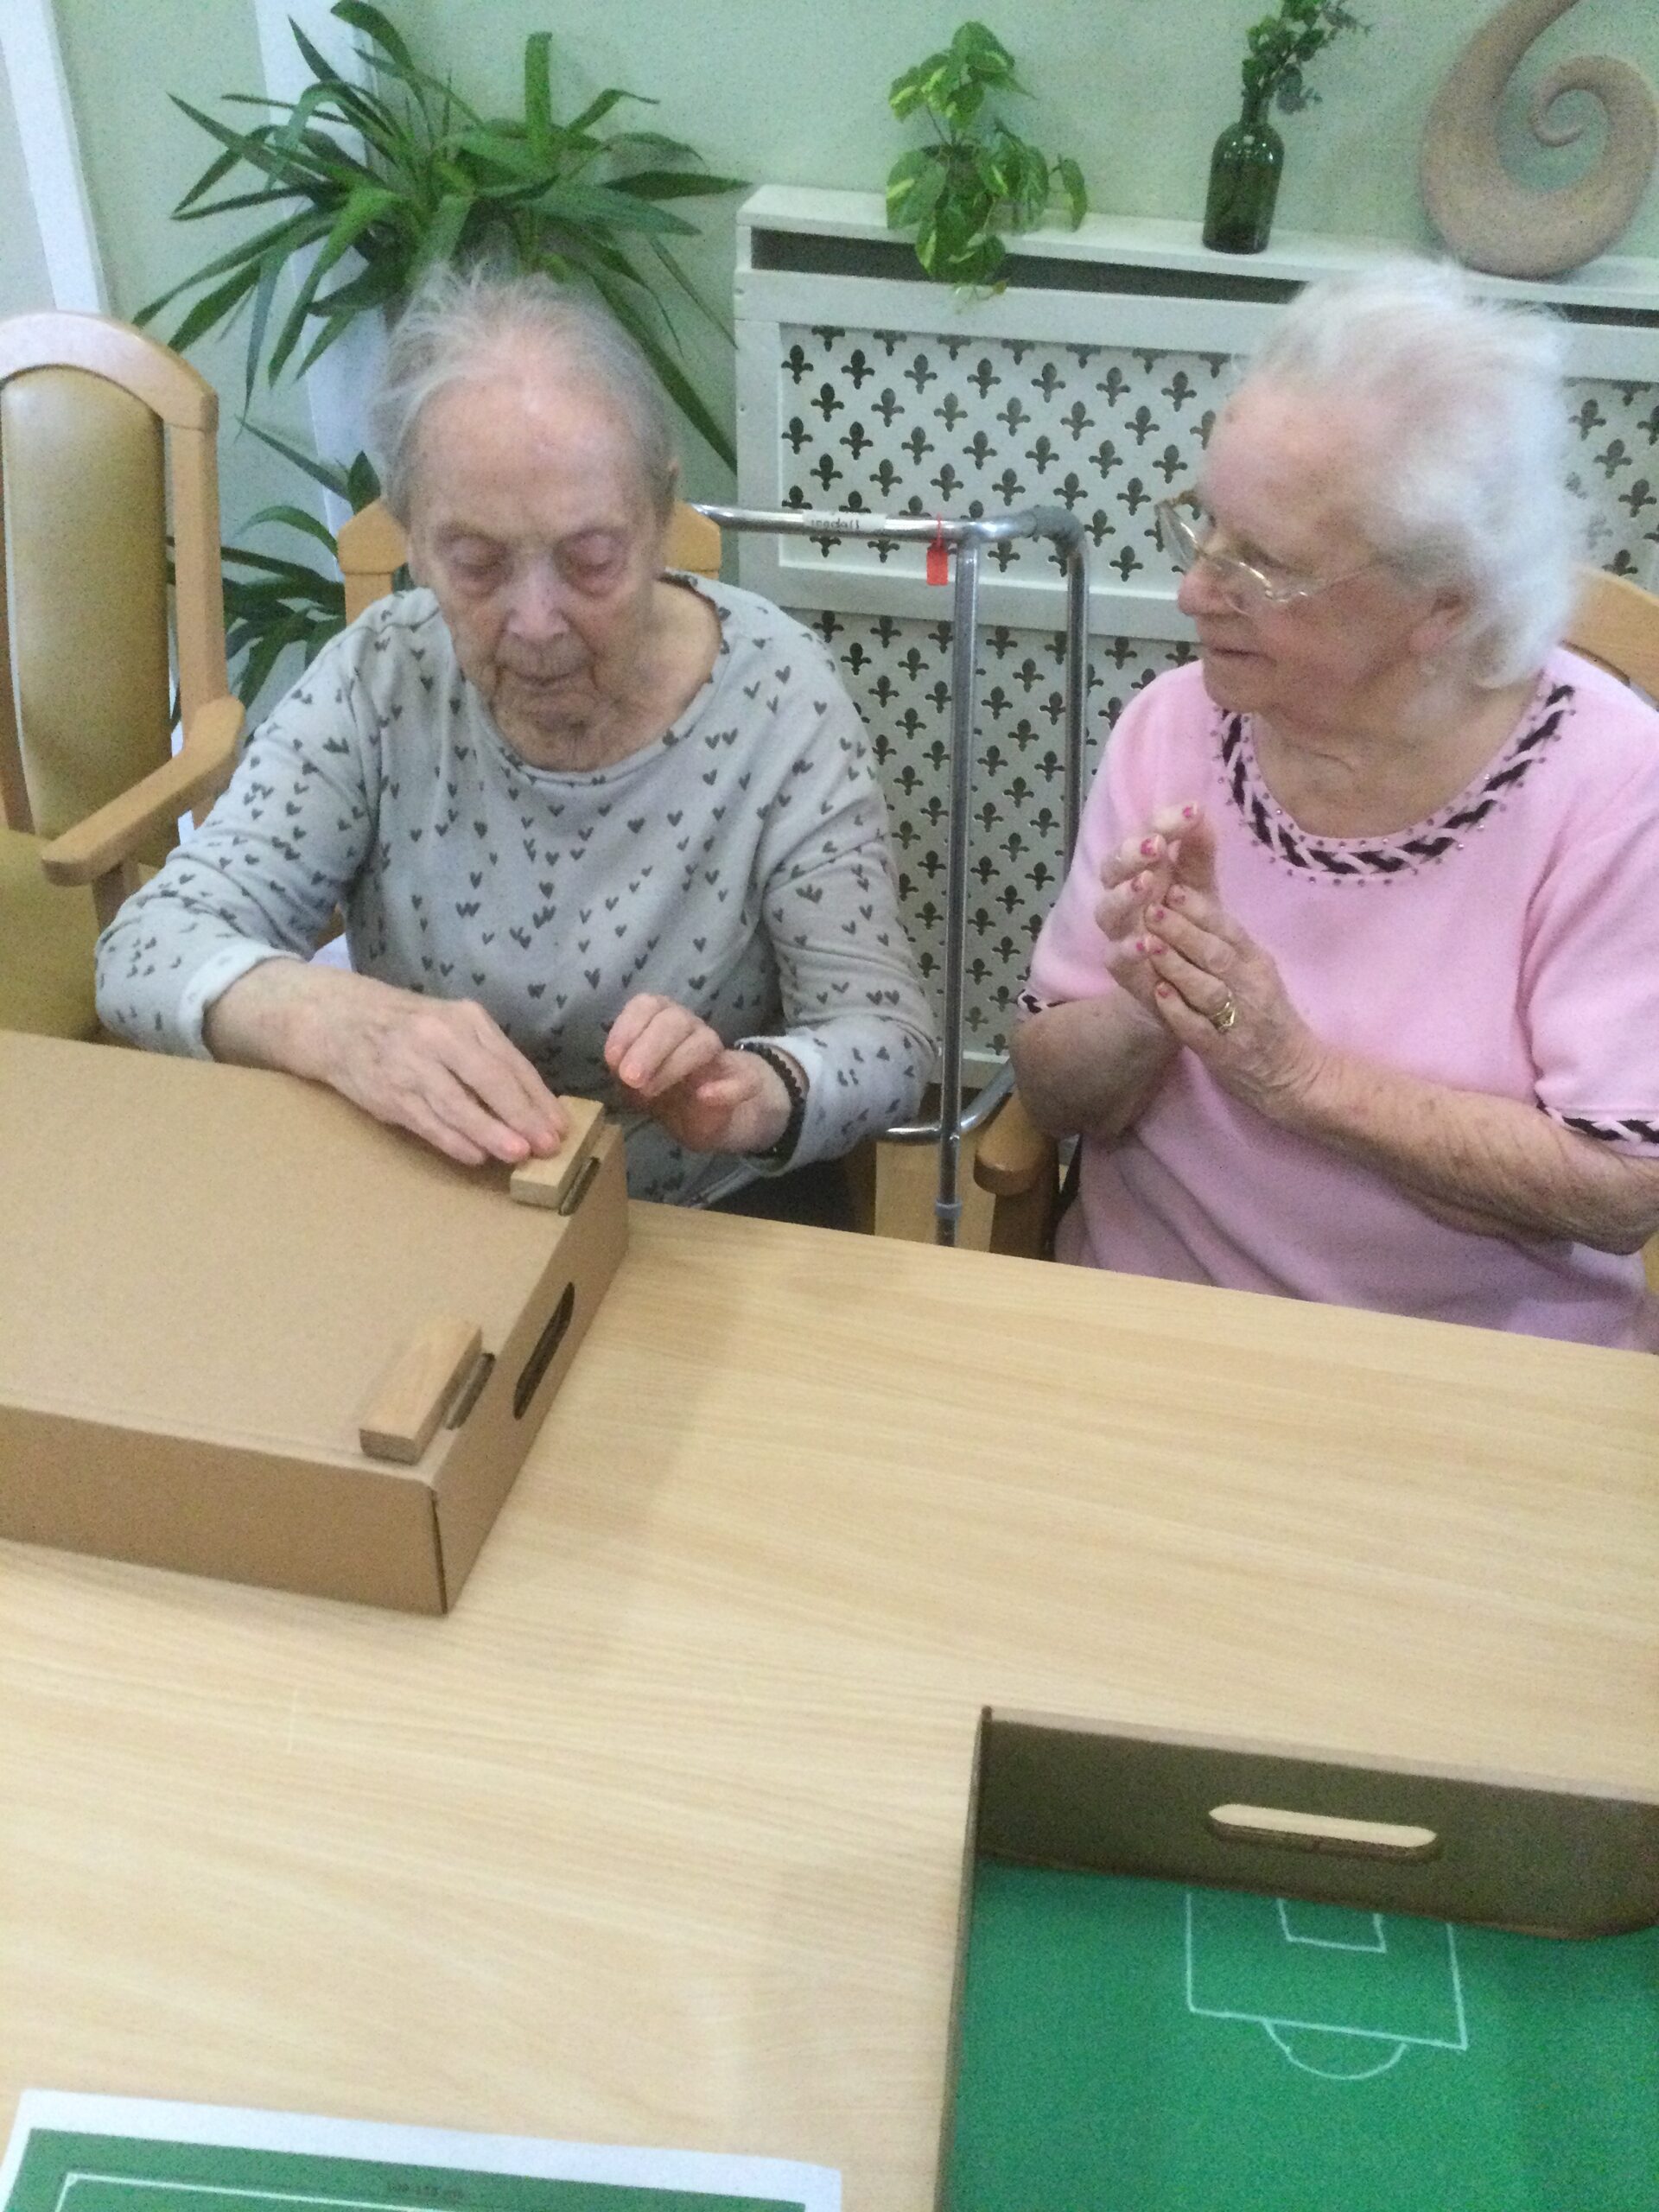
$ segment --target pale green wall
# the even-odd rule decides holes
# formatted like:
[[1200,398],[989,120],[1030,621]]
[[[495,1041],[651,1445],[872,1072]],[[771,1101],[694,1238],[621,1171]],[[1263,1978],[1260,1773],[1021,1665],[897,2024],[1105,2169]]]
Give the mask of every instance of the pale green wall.
[[31,207],[3,59],[0,57],[0,210],[6,211],[0,223],[0,311],[11,312],[51,305],[48,274]]
[[[608,83],[657,95],[653,125],[696,143],[712,166],[755,180],[875,189],[912,133],[894,125],[884,105],[889,79],[946,36],[968,8],[958,0],[389,0],[389,11],[433,67],[481,106],[517,106],[522,41],[531,29],[555,29],[563,113]],[[1015,52],[1033,99],[1014,104],[1029,136],[1081,159],[1096,210],[1193,219],[1200,209],[1209,146],[1235,110],[1242,35],[1266,0],[980,0],[982,16]],[[207,142],[165,100],[170,90],[210,108],[224,91],[259,89],[257,50],[247,0],[57,0],[64,49],[115,306],[125,311],[179,276],[217,245],[207,226],[170,225],[166,210],[202,164]],[[1321,104],[1283,124],[1289,155],[1279,219],[1283,228],[1430,243],[1415,200],[1415,151],[1430,97],[1463,39],[1491,10],[1493,0],[1356,0],[1373,32],[1344,39],[1315,65]],[[1526,73],[1576,51],[1611,51],[1637,62],[1659,84],[1659,7],[1651,0],[1585,0],[1538,43]],[[243,441],[226,448],[224,474],[226,524],[285,486],[276,466]],[[716,207],[694,263],[706,286],[728,307],[732,245],[730,202]],[[1654,188],[1620,250],[1659,257],[1659,187]],[[198,354],[235,413],[240,389],[234,346]],[[688,456],[692,489],[727,489],[708,455]],[[708,383],[729,391],[729,359],[700,346]],[[1522,148],[1523,169],[1541,179],[1564,159]],[[261,406],[266,419],[299,421],[292,396]]]

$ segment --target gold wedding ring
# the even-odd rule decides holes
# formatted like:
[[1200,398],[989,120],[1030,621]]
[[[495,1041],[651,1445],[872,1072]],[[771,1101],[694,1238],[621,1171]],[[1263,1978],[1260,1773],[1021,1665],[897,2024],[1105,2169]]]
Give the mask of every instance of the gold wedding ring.
[[1223,1006],[1209,1017],[1212,1027],[1219,1033],[1225,1033],[1236,1025],[1238,1010],[1234,998],[1230,993],[1224,999]]

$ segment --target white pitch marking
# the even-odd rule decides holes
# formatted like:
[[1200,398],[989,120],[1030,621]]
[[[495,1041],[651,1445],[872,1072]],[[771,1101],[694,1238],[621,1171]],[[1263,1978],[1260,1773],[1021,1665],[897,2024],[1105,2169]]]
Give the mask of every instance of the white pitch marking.
[[[1456,2019],[1456,2039],[1399,2035],[1394,2031],[1367,2029],[1327,2021],[1274,2019],[1267,2015],[1200,2005],[1196,1998],[1193,1891],[1188,1889],[1185,1897],[1185,1998],[1189,2012],[1198,2017],[1236,2020],[1261,2026],[1285,2056],[1305,2071],[1334,2081],[1369,2080],[1395,2064],[1407,2046],[1442,2050],[1463,2056],[1469,2050],[1467,2024],[1453,1927],[1445,1923]],[[1331,2033],[1399,2046],[1386,2063],[1363,2074],[1328,2074],[1298,2059],[1287,2050],[1276,2030]]]
[[1282,1897],[1276,1900],[1283,1937],[1287,1942],[1316,1948],[1369,1955],[1386,1955],[1388,1947],[1381,1914],[1374,1911],[1370,1916],[1375,1940],[1370,1942],[1349,1942],[1295,1933],[1290,1926],[1287,1901]]

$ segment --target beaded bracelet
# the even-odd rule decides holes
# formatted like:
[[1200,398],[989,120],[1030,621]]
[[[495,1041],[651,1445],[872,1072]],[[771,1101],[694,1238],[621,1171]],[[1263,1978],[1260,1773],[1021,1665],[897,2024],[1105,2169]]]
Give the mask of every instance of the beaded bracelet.
[[806,1085],[790,1058],[779,1048],[762,1039],[739,1039],[734,1049],[756,1054],[773,1070],[784,1084],[791,1104],[788,1117],[779,1138],[768,1148],[747,1156],[767,1166],[782,1166],[789,1161],[800,1141],[805,1117],[807,1098]]

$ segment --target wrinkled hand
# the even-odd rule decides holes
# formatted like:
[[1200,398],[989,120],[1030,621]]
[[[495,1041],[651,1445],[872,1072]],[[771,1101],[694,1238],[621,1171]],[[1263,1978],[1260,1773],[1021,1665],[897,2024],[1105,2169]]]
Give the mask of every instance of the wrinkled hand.
[[644,993],[628,1001],[607,1033],[604,1058],[635,1104],[660,1122],[678,1142],[696,1151],[744,1154],[765,1152],[779,1140],[788,1122],[791,1100],[781,1077],[758,1053],[728,1049],[715,1030],[675,1001]]
[[364,977],[352,977],[352,989],[332,991],[307,1012],[306,1072],[314,1074],[382,1122],[409,1129],[451,1159],[472,1166],[491,1159],[512,1164],[557,1151],[569,1125],[561,1103],[488,1014],[473,1001],[439,1001]]
[[1152,1004],[1171,1035],[1196,1055],[1230,1093],[1274,1118],[1286,1118],[1305,1099],[1318,1077],[1324,1050],[1290,1001],[1273,959],[1227,914],[1212,892],[1195,890],[1176,880],[1162,900],[1147,905],[1144,934],[1133,943],[1153,980]]
[[1211,893],[1215,890],[1214,836],[1196,803],[1160,810],[1144,835],[1128,839],[1101,866],[1103,895],[1096,909],[1096,922],[1109,942],[1108,972],[1149,1016],[1157,1017],[1154,996],[1156,980],[1133,941],[1144,934],[1146,908],[1163,902],[1174,883]]

